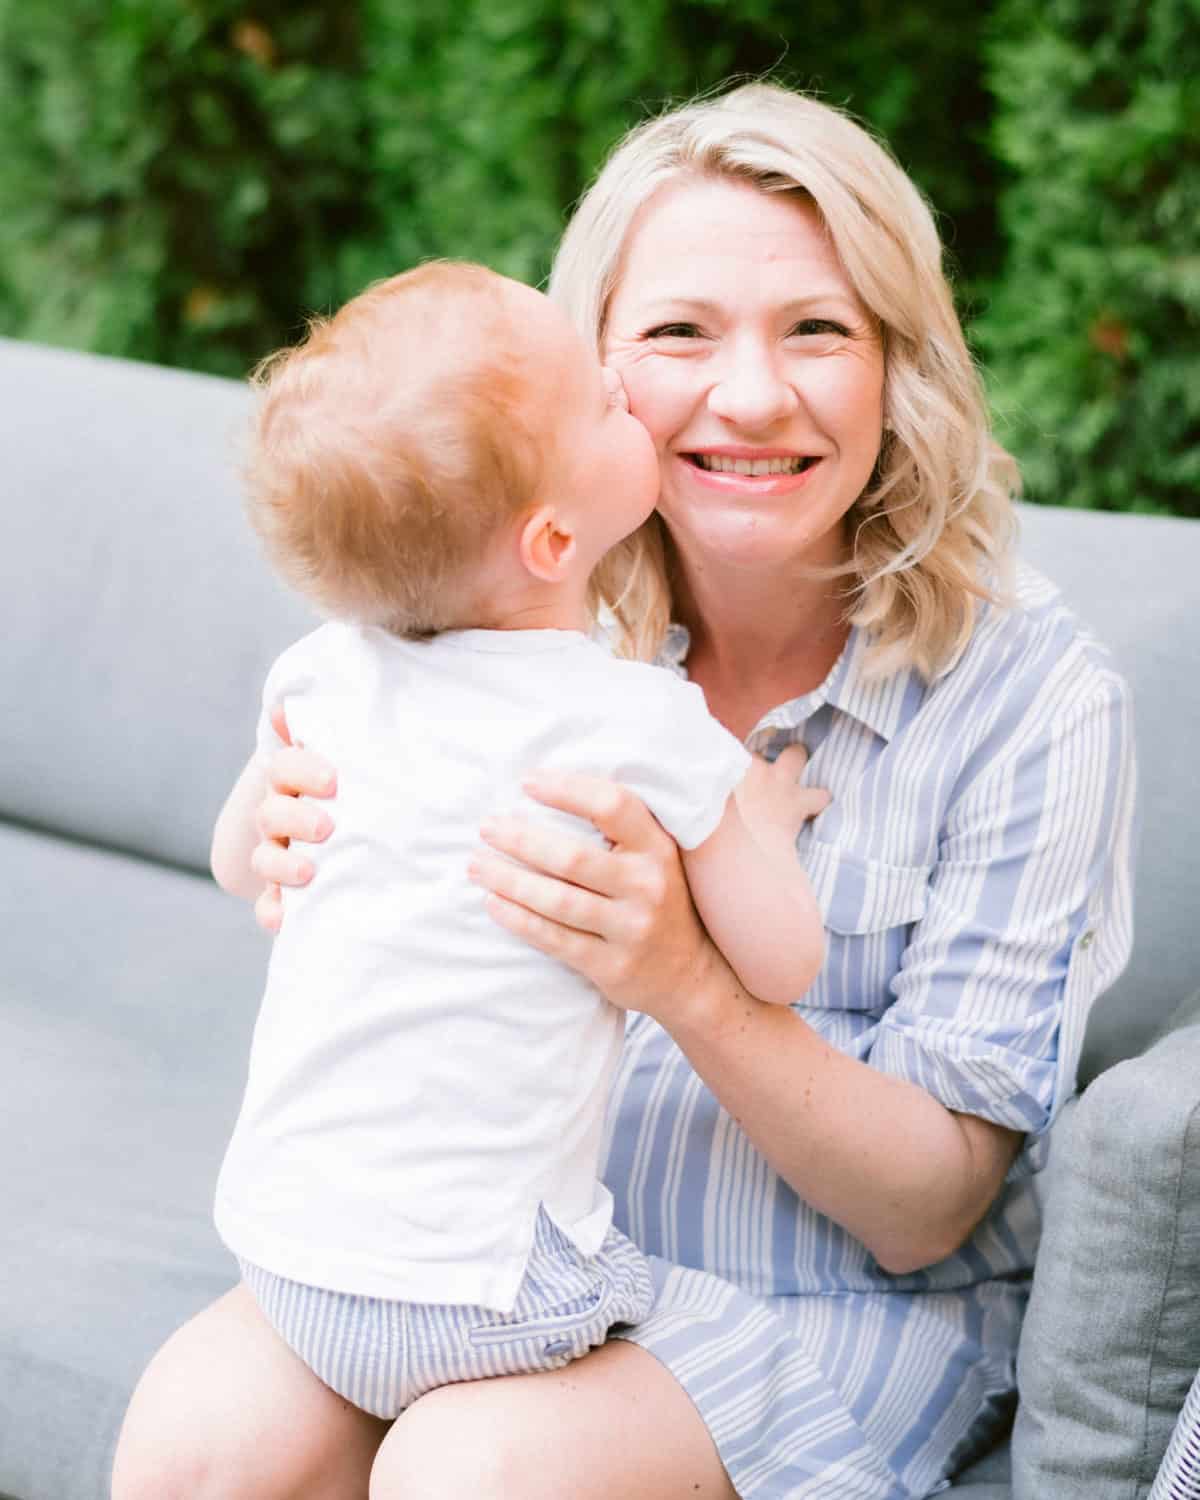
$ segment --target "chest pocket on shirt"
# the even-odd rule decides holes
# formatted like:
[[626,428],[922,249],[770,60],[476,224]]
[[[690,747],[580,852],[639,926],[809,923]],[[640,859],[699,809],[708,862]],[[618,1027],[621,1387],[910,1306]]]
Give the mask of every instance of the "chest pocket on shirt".
[[927,909],[932,866],[898,866],[813,840],[802,854],[829,932],[843,936],[864,935],[909,925],[920,919]]

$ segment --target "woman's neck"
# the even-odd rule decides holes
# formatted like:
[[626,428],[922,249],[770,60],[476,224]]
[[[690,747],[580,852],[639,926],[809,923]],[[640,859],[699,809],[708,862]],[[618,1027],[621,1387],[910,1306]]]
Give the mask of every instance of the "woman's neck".
[[754,571],[741,574],[697,572],[676,567],[674,580],[675,617],[688,628],[691,640],[687,666],[690,678],[704,688],[711,713],[743,739],[767,710],[816,688],[823,682],[842,651],[848,635],[847,602],[835,582],[782,574],[766,578]]

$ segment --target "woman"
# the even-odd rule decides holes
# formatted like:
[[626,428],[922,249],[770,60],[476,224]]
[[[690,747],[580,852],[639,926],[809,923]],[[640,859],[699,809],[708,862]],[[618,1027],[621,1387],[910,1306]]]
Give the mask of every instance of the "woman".
[[[607,850],[505,819],[490,827],[476,870],[496,921],[584,973],[630,1015],[606,1169],[620,1224],[654,1259],[658,1298],[650,1320],[559,1374],[447,1387],[416,1403],[390,1430],[346,1407],[336,1443],[306,1439],[305,1415],[336,1400],[298,1365],[286,1412],[256,1405],[253,1371],[232,1371],[224,1409],[197,1414],[206,1454],[180,1447],[178,1373],[200,1340],[219,1361],[223,1330],[258,1316],[236,1292],[175,1335],[134,1404],[121,1449],[126,1493],[162,1493],[161,1473],[189,1474],[189,1495],[390,1497],[840,1497],[885,1500],[928,1494],[992,1437],[1012,1399],[1014,1354],[1038,1224],[1031,1184],[1049,1122],[1071,1089],[1087,1009],[1128,956],[1131,769],[1127,697],[1120,681],[1043,581],[1007,570],[1013,465],[990,441],[981,397],[941,271],[937,234],[920,196],[887,155],[837,111],[772,86],[754,85],[643,125],[620,147],[576,212],[550,286],[617,370],[661,457],[659,512],[603,578],[627,635],[703,686],[712,712],[760,754],[804,744],[807,779],[834,796],[796,846],[821,896],[830,942],[825,971],[801,1005],[774,1009],[745,994],[696,921],[673,844],[631,794],[585,777],[542,782],[540,798],[592,821],[611,841]],[[312,867],[288,841],[319,838],[330,820],[302,797],[327,795],[326,768],[296,749],[279,755],[252,864],[260,880],[299,885]],[[254,1487],[250,1455],[285,1443],[291,1472]],[[263,925],[279,921],[277,892],[259,899]]]

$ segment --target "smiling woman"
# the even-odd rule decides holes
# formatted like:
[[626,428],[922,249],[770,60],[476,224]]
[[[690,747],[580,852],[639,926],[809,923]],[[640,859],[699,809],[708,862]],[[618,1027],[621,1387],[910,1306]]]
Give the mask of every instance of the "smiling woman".
[[711,564],[754,570],[756,608],[761,608],[761,564],[786,559],[792,576],[778,581],[789,590],[815,568],[842,565],[847,556],[843,519],[868,485],[880,448],[884,373],[881,332],[854,292],[812,201],[793,195],[768,195],[750,185],[719,179],[678,182],[658,191],[635,217],[605,327],[603,353],[624,379],[632,405],[655,439],[663,478],[658,513],[686,577],[711,577]]
[[[557,1377],[541,1375],[446,1387],[414,1403],[386,1434],[353,1409],[329,1417],[280,1479],[237,1491],[264,1500],[302,1493],[344,1500],[472,1496],[495,1500],[692,1500],[696,1498],[908,1500],[934,1492],[993,1436],[1014,1395],[1014,1355],[1040,1223],[1034,1184],[1050,1123],[1072,1090],[1086,1012],[1127,960],[1133,781],[1127,692],[1102,649],[1079,628],[1050,584],[1010,559],[1012,462],[993,444],[978,381],[954,314],[930,211],[886,152],[840,112],[779,88],[753,85],[650,121],[619,146],[567,229],[550,290],[619,374],[660,460],[658,512],[599,565],[592,588],[611,605],[625,647],[702,686],[710,712],[780,773],[832,792],[832,803],[785,846],[809,873],[825,918],[827,962],[803,1000],[772,1007],[747,991],[699,924],[675,844],[632,791],[592,776],[531,777],[532,797],[594,823],[607,845],[509,817],[487,828],[476,866],[493,918],[516,937],[571,966],[630,1016],[611,1103],[605,1174],[619,1225],[650,1258],[657,1300],[650,1315]],[[307,798],[328,795],[329,766],[293,748],[275,759],[245,880],[304,884],[304,857],[289,841],[314,838]],[[292,1401],[243,1406],[223,1459],[239,1476],[318,1394],[295,1371]],[[232,1344],[233,1303],[190,1334],[215,1359]],[[279,924],[277,891],[259,897],[260,921]]]

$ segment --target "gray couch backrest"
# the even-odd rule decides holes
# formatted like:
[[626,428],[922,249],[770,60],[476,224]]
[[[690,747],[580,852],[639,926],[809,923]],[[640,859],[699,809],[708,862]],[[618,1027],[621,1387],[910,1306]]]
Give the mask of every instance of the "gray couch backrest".
[[[238,443],[248,415],[248,392],[234,382],[0,340],[0,425],[4,426],[0,586],[5,624],[0,670],[0,815],[155,858],[204,870],[213,817],[250,749],[263,676],[274,655],[315,621],[306,606],[276,583],[244,521],[237,477]],[[1026,555],[1057,581],[1079,613],[1111,647],[1134,687],[1141,765],[1143,852],[1137,886],[1137,952],[1128,974],[1098,1008],[1088,1044],[1088,1070],[1137,1049],[1176,1005],[1200,985],[1200,858],[1195,767],[1200,725],[1200,523],[1024,507],[1022,517]]]
[[0,813],[62,834],[205,870],[213,818],[252,746],[262,678],[275,653],[314,623],[310,611],[274,581],[245,522],[237,477],[238,446],[249,412],[248,390],[236,382],[0,340],[0,486],[0,592],[5,617],[0,662]]
[[1174,1010],[1200,987],[1200,776],[1197,772],[1200,729],[1200,522],[1173,518],[1023,506],[1022,551],[1058,585],[1079,616],[1107,644],[1132,687],[1139,763],[1140,852],[1135,890],[1135,952],[1128,970],[1097,1006],[1090,1023],[1081,1073],[1085,1080],[1113,1062],[1142,1050]]

